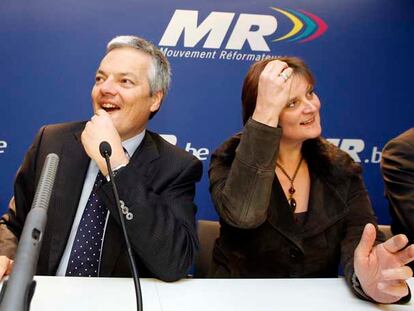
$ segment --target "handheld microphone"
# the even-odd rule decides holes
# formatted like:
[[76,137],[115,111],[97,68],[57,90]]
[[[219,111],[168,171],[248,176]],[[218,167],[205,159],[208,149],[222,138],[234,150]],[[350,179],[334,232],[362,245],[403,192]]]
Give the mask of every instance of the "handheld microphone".
[[139,278],[138,271],[135,262],[134,256],[127,232],[126,228],[125,221],[122,211],[118,193],[114,179],[114,174],[111,167],[110,162],[110,158],[112,151],[110,144],[106,141],[102,141],[99,146],[100,153],[103,158],[105,158],[108,172],[114,195],[117,206],[118,213],[123,233],[127,248],[130,267],[132,274],[134,282],[136,299],[137,303],[137,311],[143,311],[142,302],[142,296]]
[[47,212],[52,191],[58,167],[59,158],[56,154],[52,153],[47,155],[41,174],[32,205],[31,209],[26,219],[18,246],[12,272],[8,280],[4,282],[0,295],[0,311],[23,311],[29,310],[31,301],[37,283],[33,279],[37,265],[45,227],[47,220]]

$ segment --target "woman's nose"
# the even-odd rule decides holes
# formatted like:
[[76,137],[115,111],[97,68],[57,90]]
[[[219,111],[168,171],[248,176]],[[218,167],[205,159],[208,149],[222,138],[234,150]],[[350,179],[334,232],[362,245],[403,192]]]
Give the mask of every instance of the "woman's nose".
[[316,103],[312,101],[308,100],[304,102],[304,112],[306,113],[310,113],[314,112],[318,110],[318,106],[317,103]]

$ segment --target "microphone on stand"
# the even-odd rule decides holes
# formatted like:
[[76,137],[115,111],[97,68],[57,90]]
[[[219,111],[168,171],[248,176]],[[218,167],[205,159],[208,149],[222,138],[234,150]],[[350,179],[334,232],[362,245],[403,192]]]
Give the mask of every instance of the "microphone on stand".
[[4,282],[0,295],[0,311],[29,311],[31,300],[33,296],[36,285],[36,281],[32,280],[35,274],[44,232],[47,220],[47,212],[52,191],[58,167],[59,158],[56,154],[52,153],[47,155],[41,174],[32,205],[31,209],[26,218],[18,246],[13,266],[12,272],[8,280]]
[[108,172],[114,195],[117,206],[118,213],[121,224],[122,229],[128,252],[128,257],[133,278],[134,282],[136,299],[137,303],[137,311],[143,311],[142,302],[142,296],[139,278],[138,271],[135,263],[134,256],[126,229],[125,220],[122,211],[118,193],[114,179],[114,174],[111,167],[110,162],[110,158],[112,151],[111,147],[109,143],[105,141],[102,141],[99,146],[100,154],[105,158]]

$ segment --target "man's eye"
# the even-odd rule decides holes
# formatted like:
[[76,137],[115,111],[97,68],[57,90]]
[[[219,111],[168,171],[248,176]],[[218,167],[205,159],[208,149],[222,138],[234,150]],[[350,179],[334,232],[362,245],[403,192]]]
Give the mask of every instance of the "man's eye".
[[98,83],[102,82],[104,80],[103,77],[99,76],[96,76],[95,78],[95,82]]
[[122,79],[121,82],[123,84],[129,85],[133,85],[134,84],[132,80],[128,79]]

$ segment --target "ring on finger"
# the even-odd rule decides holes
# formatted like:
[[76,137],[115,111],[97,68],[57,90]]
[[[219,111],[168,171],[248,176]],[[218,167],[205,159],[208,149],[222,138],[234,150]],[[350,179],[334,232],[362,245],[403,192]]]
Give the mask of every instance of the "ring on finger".
[[281,72],[279,75],[279,77],[281,77],[285,80],[283,81],[287,81],[289,77],[289,75],[284,72]]

